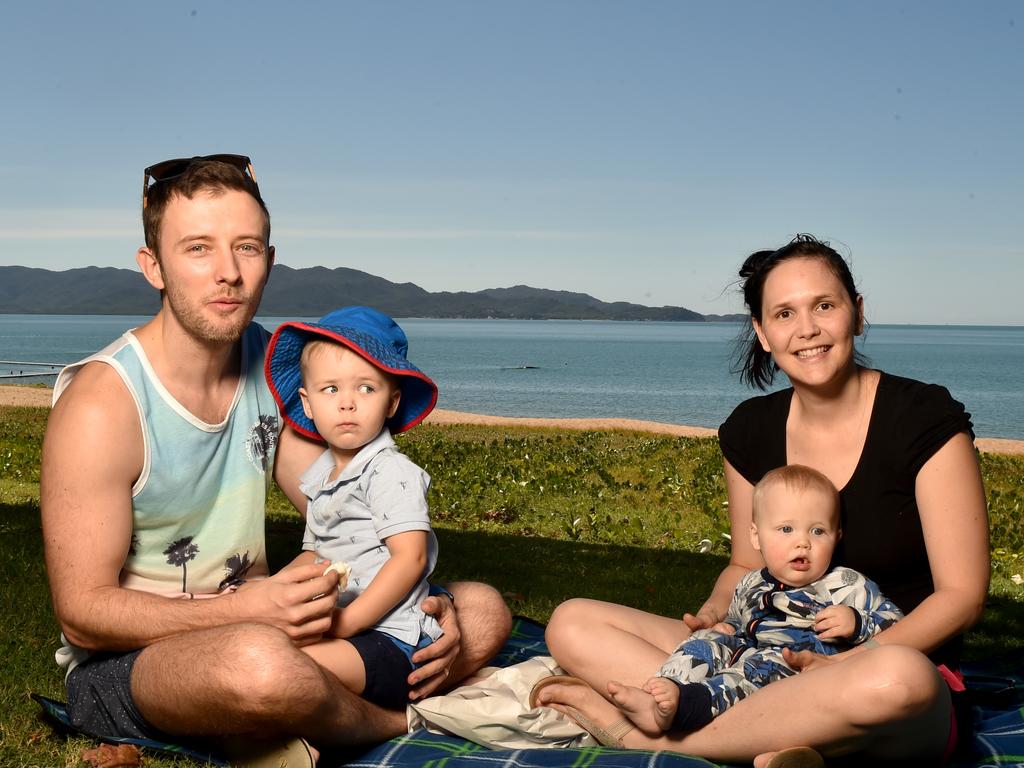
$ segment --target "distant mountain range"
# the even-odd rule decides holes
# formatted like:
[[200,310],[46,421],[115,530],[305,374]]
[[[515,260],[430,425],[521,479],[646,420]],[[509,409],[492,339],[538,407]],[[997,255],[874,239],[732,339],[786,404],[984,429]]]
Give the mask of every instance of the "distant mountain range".
[[[429,292],[412,283],[395,283],[354,269],[317,267],[298,269],[276,264],[262,300],[260,314],[266,316],[318,317],[333,309],[350,304],[370,305],[397,317],[634,320],[699,322],[742,319],[741,315],[705,315],[677,306],[651,307],[624,302],[603,302],[587,294],[519,286],[470,292]],[[55,271],[18,266],[0,266],[0,314],[105,314],[148,315],[159,309],[159,295],[135,270],[100,267]]]

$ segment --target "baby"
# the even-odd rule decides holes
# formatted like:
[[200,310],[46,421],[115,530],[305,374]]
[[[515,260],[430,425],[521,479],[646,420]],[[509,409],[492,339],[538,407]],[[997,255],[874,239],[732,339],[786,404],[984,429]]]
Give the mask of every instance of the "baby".
[[695,631],[665,662],[657,674],[640,688],[615,684],[609,688],[613,701],[638,728],[650,734],[698,729],[759,687],[796,673],[783,659],[782,648],[833,655],[865,641],[903,617],[898,608],[880,594],[878,586],[855,571],[841,566],[828,570],[835,546],[840,536],[838,494],[830,481],[815,469],[793,464],[770,472],[755,486],[750,536],[753,547],[761,553],[765,568],[744,575],[737,587],[724,622],[711,629]]
[[329,562],[340,574],[338,601],[331,628],[322,641],[302,649],[356,693],[385,707],[398,708],[407,704],[412,654],[443,634],[437,622],[419,608],[429,589],[427,579],[436,564],[438,544],[430,526],[426,497],[429,475],[398,451],[391,434],[408,430],[423,420],[436,404],[437,388],[429,378],[407,360],[407,338],[392,318],[368,307],[348,307],[327,314],[316,323],[288,322],[279,327],[269,342],[265,372],[286,423],[303,436],[326,442],[327,449],[302,476],[300,487],[308,501],[302,554],[294,562]]

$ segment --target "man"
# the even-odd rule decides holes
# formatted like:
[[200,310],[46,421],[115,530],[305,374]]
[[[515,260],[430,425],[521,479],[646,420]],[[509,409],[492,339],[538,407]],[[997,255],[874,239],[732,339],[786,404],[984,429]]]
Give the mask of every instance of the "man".
[[[302,737],[321,745],[374,742],[405,730],[404,713],[384,711],[356,697],[298,648],[318,640],[330,623],[339,577],[315,564],[287,569],[268,577],[263,535],[264,503],[269,470],[293,503],[303,502],[297,477],[323,449],[286,428],[279,433],[277,409],[261,375],[266,332],[251,323],[274,260],[269,218],[247,157],[220,155],[161,163],[145,170],[143,205],[146,242],[136,257],[146,281],[161,292],[161,308],[152,320],[60,376],[43,449],[41,499],[44,541],[53,602],[65,642],[57,658],[67,670],[69,712],[76,725],[90,735],[169,739],[214,736]],[[500,645],[509,630],[509,615],[497,592],[483,584],[461,583],[450,586],[459,607],[458,621],[447,597],[429,597],[423,607],[439,619],[446,635],[413,658],[422,665],[409,676],[415,697],[425,695],[479,667]]]

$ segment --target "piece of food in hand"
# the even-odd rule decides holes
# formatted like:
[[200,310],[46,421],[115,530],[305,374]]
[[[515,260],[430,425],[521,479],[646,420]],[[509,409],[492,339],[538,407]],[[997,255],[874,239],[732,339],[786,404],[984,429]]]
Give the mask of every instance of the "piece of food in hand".
[[339,576],[339,581],[338,588],[340,592],[346,589],[351,573],[351,567],[347,562],[339,561],[330,564],[324,571],[324,575],[331,571],[335,571]]

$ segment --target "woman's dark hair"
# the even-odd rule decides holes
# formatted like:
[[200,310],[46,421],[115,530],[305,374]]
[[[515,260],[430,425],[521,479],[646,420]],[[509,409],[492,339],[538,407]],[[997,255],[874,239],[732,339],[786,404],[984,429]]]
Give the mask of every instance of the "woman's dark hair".
[[[763,349],[754,329],[752,319],[762,322],[762,306],[764,285],[768,275],[779,264],[792,258],[812,258],[822,260],[842,284],[854,306],[859,295],[849,266],[844,258],[825,241],[821,241],[809,234],[798,234],[787,244],[776,250],[763,250],[752,253],[744,262],[739,271],[739,281],[750,316],[737,343],[732,372],[740,374],[742,380],[750,386],[765,390],[771,385],[778,368],[770,353]],[[861,365],[868,361],[859,352],[855,352],[855,360]]]

